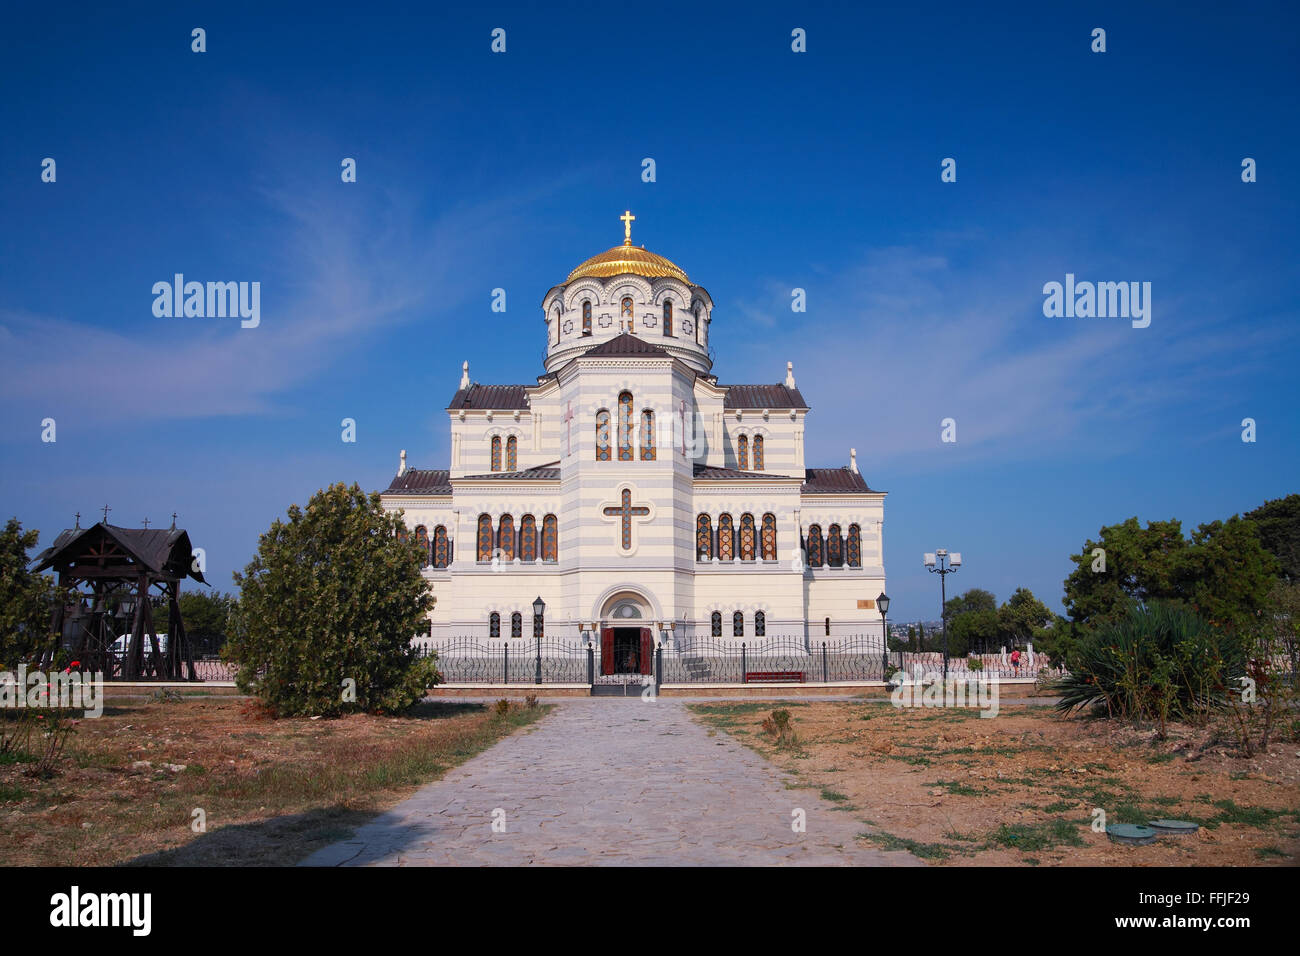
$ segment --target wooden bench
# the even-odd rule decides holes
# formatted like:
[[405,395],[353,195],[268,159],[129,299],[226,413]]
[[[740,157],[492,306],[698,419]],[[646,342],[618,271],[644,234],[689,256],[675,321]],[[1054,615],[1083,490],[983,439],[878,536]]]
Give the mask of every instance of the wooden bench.
[[745,672],[745,682],[804,682],[805,676],[803,672],[791,671],[773,671],[769,672]]

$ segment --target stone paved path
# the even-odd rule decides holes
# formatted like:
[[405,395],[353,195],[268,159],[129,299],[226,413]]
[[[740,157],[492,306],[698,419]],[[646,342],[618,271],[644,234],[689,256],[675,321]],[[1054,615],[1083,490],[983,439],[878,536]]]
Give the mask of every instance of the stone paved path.
[[[316,851],[302,865],[321,866],[348,865],[916,865],[920,862],[906,852],[884,852],[858,846],[853,836],[864,828],[853,811],[837,811],[810,788],[786,789],[793,779],[721,731],[714,735],[690,718],[682,701],[661,698],[650,703],[635,699],[560,700],[551,714],[456,768],[357,831],[351,839]],[[806,833],[790,829],[795,807],[806,811]],[[493,832],[493,811],[503,810],[506,832]]]

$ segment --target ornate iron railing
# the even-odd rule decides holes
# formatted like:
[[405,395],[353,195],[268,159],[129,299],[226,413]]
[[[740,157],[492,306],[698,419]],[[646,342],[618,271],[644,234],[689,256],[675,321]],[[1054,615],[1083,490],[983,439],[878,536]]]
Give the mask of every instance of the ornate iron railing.
[[588,646],[580,640],[557,638],[543,638],[539,643],[536,639],[526,638],[492,641],[474,638],[452,638],[427,640],[416,647],[420,656],[437,653],[436,665],[445,683],[488,683],[525,684],[590,683]]

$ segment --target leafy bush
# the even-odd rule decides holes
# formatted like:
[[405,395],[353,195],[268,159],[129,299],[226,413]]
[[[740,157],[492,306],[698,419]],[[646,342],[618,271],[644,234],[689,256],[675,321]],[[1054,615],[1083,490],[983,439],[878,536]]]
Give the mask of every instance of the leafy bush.
[[968,659],[967,664],[968,670],[973,671],[982,671],[983,664],[982,663],[982,659],[978,657],[973,657]]
[[255,693],[275,716],[335,715],[356,711],[399,713],[420,699],[440,679],[432,658],[418,658],[409,640],[419,629],[432,602],[420,572],[420,549],[408,538],[402,516],[384,511],[377,494],[367,495],[356,485],[337,484],[315,494],[304,509],[294,504],[288,511],[288,522],[277,519],[261,538],[255,558],[235,580],[242,588],[241,598],[232,611],[226,656],[240,666],[235,680],[243,691]]
[[1245,672],[1246,648],[1242,638],[1215,628],[1192,610],[1177,604],[1155,602],[1145,608],[1136,608],[1119,620],[1083,634],[1071,656],[1071,671],[1050,685],[1053,692],[1061,694],[1058,710],[1069,711],[1091,705],[1104,705],[1109,715],[1129,719],[1156,719],[1162,736],[1167,719],[1203,719],[1211,709],[1223,704],[1229,682]]

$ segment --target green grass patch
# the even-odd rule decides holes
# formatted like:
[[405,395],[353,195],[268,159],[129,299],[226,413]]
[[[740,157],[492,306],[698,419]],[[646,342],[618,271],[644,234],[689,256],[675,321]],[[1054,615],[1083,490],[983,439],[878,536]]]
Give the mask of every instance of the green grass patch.
[[1036,824],[1002,824],[992,836],[990,844],[1025,851],[1038,851],[1050,849],[1062,845],[1074,847],[1084,847],[1085,843],[1076,826],[1059,817],[1050,821]]

